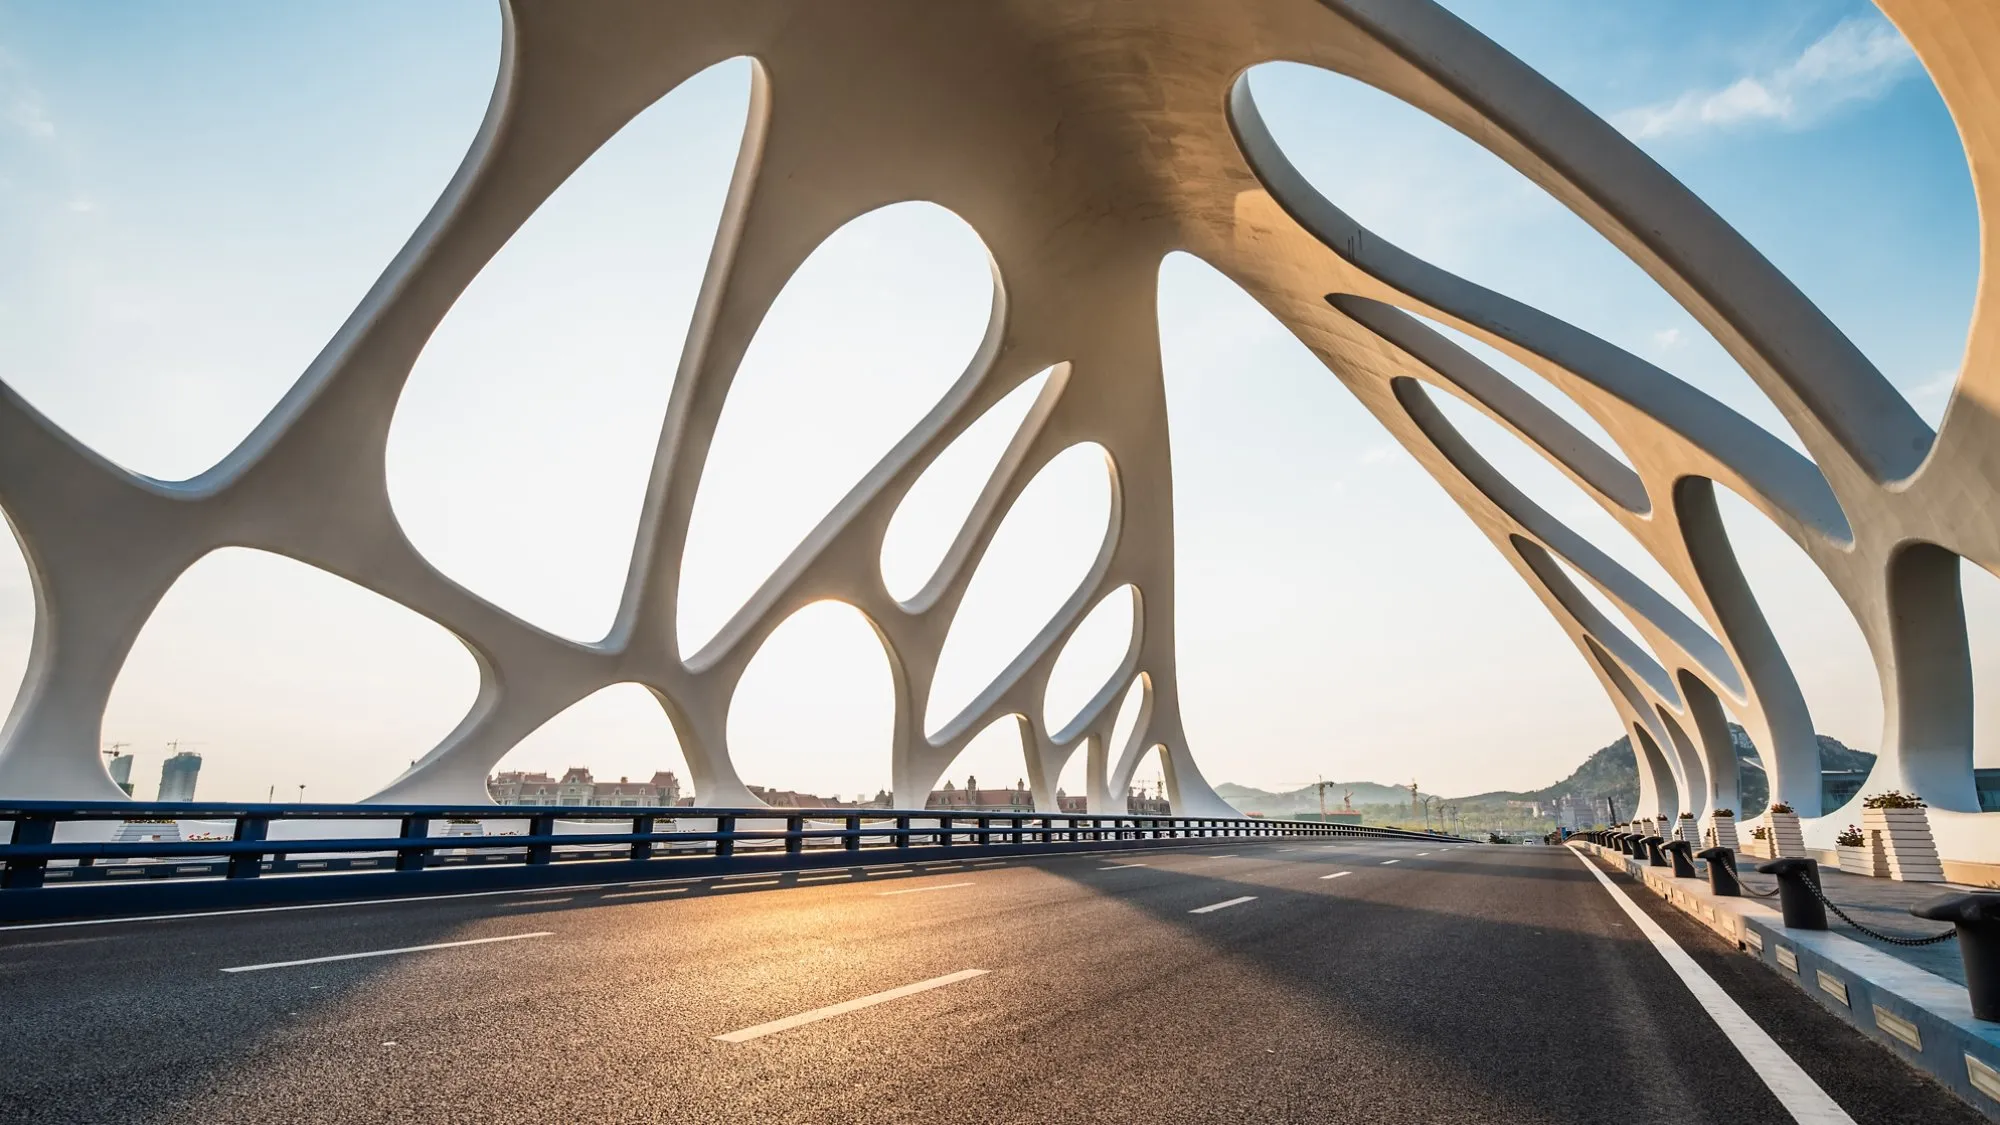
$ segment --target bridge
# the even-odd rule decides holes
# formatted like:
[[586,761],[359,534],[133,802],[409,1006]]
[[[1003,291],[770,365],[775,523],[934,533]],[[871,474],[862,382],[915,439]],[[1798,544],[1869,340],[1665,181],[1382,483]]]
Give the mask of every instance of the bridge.
[[[117,465],[0,381],[0,505],[27,561],[35,599],[32,653],[0,739],[0,965],[12,1033],[0,1043],[0,1115],[43,1121],[1218,1119],[1973,1121],[2000,1115],[2000,1011],[1982,1005],[1993,899],[1954,899],[1964,970],[1952,978],[1739,897],[1756,861],[1816,862],[1905,888],[2000,888],[2000,816],[1983,811],[1975,779],[1973,666],[1960,565],[2000,573],[2000,290],[1982,287],[1950,405],[1934,428],[1787,275],[1617,129],[1432,0],[1012,0],[993,4],[504,0],[502,57],[484,122],[443,195],[291,390],[220,462],[187,480],[157,480]],[[1173,481],[1155,299],[1161,260],[1182,251],[1210,264],[1277,318],[1459,506],[1563,629],[1632,741],[1640,801],[1588,842],[1513,845],[1377,827],[1245,817],[1216,792],[1186,732],[1176,671]],[[413,367],[456,300],[562,184],[639,114],[709,66],[751,59],[750,116],[660,434],[614,623],[585,644],[528,621],[448,576],[410,540],[389,499],[388,431]],[[450,733],[357,805],[133,803],[103,765],[104,716],[121,668],[177,578],[219,549],[254,548],[334,574],[444,627],[477,663],[477,698]],[[910,198],[948,208],[984,240],[994,277],[985,337],[948,394],[844,495],[711,640],[684,652],[678,599],[696,499],[736,373],[773,304],[815,249],[857,217]],[[1247,73],[1277,59],[1357,78],[1476,140],[1587,222],[1705,327],[1795,432],[1799,447],[1636,354],[1403,250],[1315,189],[1265,123]],[[753,658],[798,610],[829,599],[857,608],[879,639],[895,681],[887,808],[777,808],[751,791],[729,742],[729,710]],[[1067,450],[1096,446],[1109,468],[1113,514],[1083,581],[991,682],[939,725],[926,722],[949,632],[1001,523],[1038,473]],[[1723,528],[1718,492],[1739,495],[1811,560],[1865,637],[1887,715],[1872,772],[1850,798],[1824,801],[1813,715]],[[603,687],[642,685],[674,726],[698,805],[495,808],[485,779],[524,737]],[[2000,31],[1985,0],[1880,0],[1959,125],[1982,214],[2000,205]],[[910,597],[892,595],[882,573],[884,535],[923,474],[1002,399],[1044,378],[935,573]],[[1671,599],[1531,497],[1482,455],[1438,404],[1447,396],[1487,416],[1587,493],[1675,584]],[[938,811],[925,798],[978,733],[1012,718],[1033,809]],[[1117,669],[1067,723],[1046,719],[1051,676],[1092,609],[1126,590],[1136,610]],[[1428,321],[1473,337],[1542,377],[1612,437],[1615,453]],[[1771,802],[1753,821],[1743,799],[1731,715],[1760,749]],[[1132,815],[1123,798],[1144,762],[1160,762],[1169,814]],[[1083,763],[1084,809],[1063,809],[1056,787],[1072,761]]]

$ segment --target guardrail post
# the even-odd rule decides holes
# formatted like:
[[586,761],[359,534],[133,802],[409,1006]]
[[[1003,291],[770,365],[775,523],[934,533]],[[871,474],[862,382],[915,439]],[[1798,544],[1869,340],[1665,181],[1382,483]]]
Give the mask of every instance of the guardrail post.
[[1663,837],[1655,835],[1646,837],[1642,842],[1643,852],[1649,867],[1665,867],[1670,866],[1662,853],[1662,846],[1665,842]]
[[[425,868],[430,849],[428,846],[398,847],[394,868],[399,871],[416,871]],[[402,818],[398,834],[405,839],[428,837],[430,821],[429,816],[413,815]]]
[[797,855],[801,853],[803,848],[803,833],[804,817],[796,814],[785,818],[786,830],[784,849],[788,855]]
[[851,815],[845,818],[843,841],[844,850],[850,852],[856,852],[860,850],[861,844],[861,818],[857,815]]
[[1912,915],[1930,920],[1952,922],[1955,926],[1974,1017],[1979,1020],[2000,1022],[2000,894],[1981,893],[1943,896],[1909,908]]
[[[0,876],[0,887],[11,889],[35,888],[43,886],[47,860],[40,858],[9,858]],[[53,842],[55,819],[44,816],[23,816],[14,820],[11,843],[15,845],[47,845]]]
[[[227,862],[226,875],[227,879],[254,879],[261,875],[263,852],[244,854],[232,854]],[[234,828],[234,840],[239,843],[264,841],[268,836],[269,816],[246,816],[237,818]]]
[[1694,879],[1697,874],[1691,859],[1692,846],[1688,841],[1676,839],[1668,843],[1661,849],[1670,859],[1674,877]]
[[1786,928],[1816,930],[1827,930],[1826,911],[1815,891],[1819,884],[1817,863],[1814,859],[1793,857],[1779,859],[1760,865],[1758,871],[1776,876],[1778,880],[1783,924]]
[[1729,848],[1717,846],[1697,853],[1697,858],[1707,861],[1711,892],[1719,897],[1741,897],[1740,883],[1735,874],[1733,852]]
[[1025,834],[1023,830],[1026,819],[1018,815],[1014,815],[1009,818],[1012,826],[1011,842],[1016,845],[1022,845],[1025,841]]
[[895,846],[900,850],[907,850],[910,846],[910,830],[911,818],[906,815],[900,815],[895,818]]
[[735,847],[736,816],[724,814],[716,816],[717,833],[718,837],[715,842],[714,855],[719,859],[733,856]]
[[953,837],[951,830],[954,818],[941,816],[937,819],[938,832],[935,839],[940,847],[952,847]]
[[[655,816],[648,814],[632,817],[632,832],[636,835],[644,834],[649,835],[655,831]],[[652,853],[652,841],[635,841],[630,848],[629,859],[636,862],[650,860]]]
[[[548,843],[528,845],[525,862],[529,865],[546,865],[552,863],[553,845]],[[529,835],[535,837],[552,836],[554,832],[554,817],[551,813],[529,817]]]
[[991,817],[982,816],[977,819],[977,826],[980,830],[976,842],[977,846],[983,848],[990,847],[992,842],[990,830],[991,824]]

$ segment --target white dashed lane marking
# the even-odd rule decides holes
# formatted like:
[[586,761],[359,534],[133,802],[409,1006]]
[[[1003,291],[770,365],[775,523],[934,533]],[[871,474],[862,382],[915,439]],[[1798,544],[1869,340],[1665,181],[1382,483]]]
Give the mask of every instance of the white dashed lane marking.
[[1255,900],[1256,896],[1242,896],[1190,910],[1190,914],[1204,914],[1235,906]]
[[898,895],[967,887],[975,885],[969,881],[949,884],[932,885],[877,892],[879,896]]
[[715,1040],[736,1044],[856,1011],[933,989],[972,979],[987,973],[986,969],[968,969],[833,1005],[811,1010],[778,1020],[715,1036]]
[[552,932],[543,931],[499,936],[380,950],[223,968],[224,973],[240,973],[403,954],[552,936]]

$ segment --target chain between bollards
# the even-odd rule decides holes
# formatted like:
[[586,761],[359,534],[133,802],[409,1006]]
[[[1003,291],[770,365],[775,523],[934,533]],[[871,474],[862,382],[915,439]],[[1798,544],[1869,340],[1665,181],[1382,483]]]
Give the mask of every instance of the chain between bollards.
[[1913,947],[1929,946],[1953,939],[1957,932],[1955,927],[1939,933],[1922,937],[1899,936],[1887,934],[1873,929],[1855,920],[1844,912],[1839,906],[1825,897],[1816,880],[1809,880],[1809,886],[1822,904],[1850,926],[1867,936],[1883,942],[1900,946]]

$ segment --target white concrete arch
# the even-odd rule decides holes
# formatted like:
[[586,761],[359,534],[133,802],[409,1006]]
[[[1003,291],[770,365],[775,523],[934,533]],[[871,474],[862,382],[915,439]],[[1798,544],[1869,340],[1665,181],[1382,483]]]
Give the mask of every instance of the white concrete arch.
[[[180,571],[217,546],[252,546],[322,567],[425,615],[461,639],[480,664],[480,697],[456,729],[378,799],[478,801],[484,772],[520,737],[598,687],[636,681],[662,700],[705,801],[752,805],[724,744],[728,703],[745,666],[779,621],[812,600],[844,600],[873,623],[896,672],[893,772],[898,803],[915,803],[973,733],[1005,714],[1027,716],[1028,772],[1042,808],[1068,755],[1087,754],[1091,809],[1107,812],[1146,749],[1161,745],[1176,812],[1227,813],[1196,767],[1181,724],[1175,669],[1172,483],[1155,305],[1159,261],[1177,249],[1205,259],[1279,317],[1448,491],[1551,609],[1633,735],[1650,813],[1698,812],[1734,803],[1734,758],[1720,710],[1727,699],[1765,752],[1777,798],[1817,809],[1817,760],[1809,714],[1712,517],[1714,483],[1740,493],[1806,551],[1860,623],[1881,677],[1888,715],[1870,788],[1922,792],[1947,855],[2000,854],[2000,826],[1976,813],[1957,558],[2000,572],[2000,288],[1982,287],[1958,389],[1935,434],[1827,318],[1743,238],[1614,129],[1431,0],[1066,0],[943,6],[928,0],[602,0],[506,0],[503,60],[485,123],[448,189],[356,310],[264,422],[207,474],[171,485],[129,474],[78,443],[0,384],[0,499],[27,555],[39,612],[26,683],[0,734],[0,795],[115,798],[96,753],[103,703],[134,636]],[[409,544],[389,507],[382,454],[399,391],[424,343],[469,281],[562,181],[644,107],[716,61],[754,59],[749,122],[655,456],[620,607],[604,640],[581,645],[532,626],[449,580]],[[691,507],[736,367],[784,284],[828,234],[869,209],[927,199],[964,218],[989,248],[996,283],[986,336],[952,390],[824,518],[710,643],[678,652],[674,605]],[[1513,165],[1641,266],[1724,346],[1801,436],[1807,456],[1629,352],[1402,253],[1312,191],[1261,127],[1243,74],[1281,58],[1350,75],[1442,120]],[[1116,516],[1086,580],[1013,662],[934,740],[920,723],[943,641],[997,525],[1041,464],[1088,441],[1115,467]],[[881,539],[900,501],[937,454],[1014,387],[1056,367],[924,590],[899,604],[880,580]],[[1402,379],[1460,395],[1554,462],[1636,538],[1700,612],[1691,618],[1532,504],[1428,421]],[[2000,38],[1981,0],[1881,0],[1928,67],[1961,129],[1983,212],[2000,206]],[[1039,721],[1050,666],[1084,610],[1125,584],[1143,593],[1134,641],[1116,677],[1061,731]],[[1546,377],[1612,435],[1625,464],[1402,309],[1470,333]],[[1626,613],[1655,659],[1537,563],[1534,551],[1561,558]],[[1138,676],[1147,702],[1137,730],[1112,747],[1116,703]],[[1982,249],[2000,255],[2000,224],[1986,224]],[[1845,809],[1808,825],[1815,841]]]

